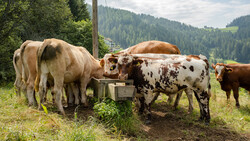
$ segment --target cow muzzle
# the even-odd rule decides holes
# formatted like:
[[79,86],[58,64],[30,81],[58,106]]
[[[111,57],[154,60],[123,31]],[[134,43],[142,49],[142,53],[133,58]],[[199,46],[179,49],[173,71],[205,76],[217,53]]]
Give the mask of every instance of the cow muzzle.
[[128,74],[124,74],[126,75],[119,75],[118,78],[120,80],[127,80],[128,78]]
[[216,80],[220,82],[222,81],[222,78],[217,78]]

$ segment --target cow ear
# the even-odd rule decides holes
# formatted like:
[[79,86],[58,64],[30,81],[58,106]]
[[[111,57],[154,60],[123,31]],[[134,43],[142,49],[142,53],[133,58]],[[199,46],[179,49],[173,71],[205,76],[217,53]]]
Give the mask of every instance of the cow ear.
[[143,63],[143,60],[139,59],[137,59],[133,61],[133,65],[139,66],[140,65]]
[[228,72],[232,72],[233,71],[232,68],[226,68],[227,73]]
[[212,67],[215,69],[216,66],[213,64],[212,63]]
[[104,67],[104,59],[101,59],[100,62],[101,67]]

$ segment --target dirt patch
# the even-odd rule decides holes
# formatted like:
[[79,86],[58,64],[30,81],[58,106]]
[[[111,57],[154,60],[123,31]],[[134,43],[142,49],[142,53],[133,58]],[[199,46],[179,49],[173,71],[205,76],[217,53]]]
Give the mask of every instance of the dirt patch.
[[[203,140],[226,141],[245,141],[250,140],[250,138],[249,134],[240,134],[234,131],[233,131],[226,127],[219,128],[217,127],[206,126],[202,123],[199,123],[199,121],[190,121],[184,118],[191,116],[186,113],[182,111],[184,110],[173,111],[171,106],[166,106],[166,102],[165,104],[155,104],[153,108],[152,109],[152,123],[149,125],[143,125],[143,129],[146,133],[148,139],[151,140]],[[198,115],[197,118],[198,120]]]
[[[196,114],[188,114],[186,109],[181,109],[174,111],[172,106],[168,105],[164,102],[156,104],[152,105],[152,123],[149,125],[143,124],[142,129],[145,135],[145,138],[149,140],[159,140],[165,141],[172,140],[170,141],[183,140],[194,140],[201,141],[205,140],[218,141],[250,141],[250,133],[244,134],[240,134],[225,126],[216,127],[211,125],[209,126],[204,125],[204,123],[198,121],[199,114],[196,110]],[[65,112],[67,116],[70,120],[75,120],[75,110],[77,113],[77,118],[85,122],[90,116],[94,116],[93,105],[90,104],[87,108],[83,106],[72,106],[65,108]],[[124,140],[137,140],[137,137],[129,137]],[[143,116],[140,120],[144,121]]]

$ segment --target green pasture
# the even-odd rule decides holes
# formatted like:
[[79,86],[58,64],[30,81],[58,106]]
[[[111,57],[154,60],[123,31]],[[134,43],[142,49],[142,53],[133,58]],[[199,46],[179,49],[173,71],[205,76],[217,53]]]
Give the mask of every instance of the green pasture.
[[225,28],[220,28],[221,31],[226,32],[232,32],[233,33],[237,32],[239,27],[237,26],[233,26]]
[[[57,108],[48,108],[48,113],[38,110],[34,107],[28,107],[24,97],[18,98],[15,94],[13,88],[0,88],[0,140],[71,140],[85,140],[89,141],[98,140],[122,140],[127,137],[125,133],[115,130],[115,127],[107,127],[95,116],[91,116],[86,120],[77,119],[77,115],[74,119],[65,118],[53,111]],[[235,101],[232,94],[229,102],[226,99],[226,94],[220,89],[220,85],[215,79],[214,74],[211,74],[212,95],[210,101],[210,106],[211,122],[210,126],[205,128],[217,129],[225,127],[240,134],[250,134],[250,95],[244,89],[240,89],[240,94],[239,99],[241,106],[238,110],[235,105]],[[182,122],[194,124],[198,126],[203,126],[202,123],[197,122],[196,120],[199,116],[199,110],[197,101],[194,96],[194,112],[180,119]],[[186,95],[183,93],[177,112],[182,110],[186,112],[188,108],[188,101]],[[160,103],[166,102],[167,98],[165,95],[161,95],[153,106],[156,106]],[[143,140],[143,135],[132,135],[137,140]],[[172,111],[172,115],[176,113],[176,111]]]
[[223,32],[230,32],[234,33],[237,32],[239,27],[237,26],[230,26],[232,27],[221,28],[217,29],[219,28],[213,29],[215,28],[203,28],[208,31],[221,30]]

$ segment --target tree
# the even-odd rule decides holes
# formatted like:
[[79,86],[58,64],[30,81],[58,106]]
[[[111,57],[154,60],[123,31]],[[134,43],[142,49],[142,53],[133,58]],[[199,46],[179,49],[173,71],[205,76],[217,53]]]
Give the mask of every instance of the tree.
[[86,5],[85,0],[69,0],[69,2],[68,2],[72,15],[73,13],[74,19],[75,21],[88,20],[90,20],[90,18],[87,8],[87,3]]
[[29,0],[29,6],[26,12],[26,13],[23,17],[23,22],[24,20],[23,26],[23,30],[21,36],[24,41],[28,39],[31,40],[41,40],[41,41],[46,38],[51,38],[56,36],[67,21],[72,19],[72,15],[68,6],[67,1],[67,0],[54,1],[48,0],[38,0],[40,1]]

